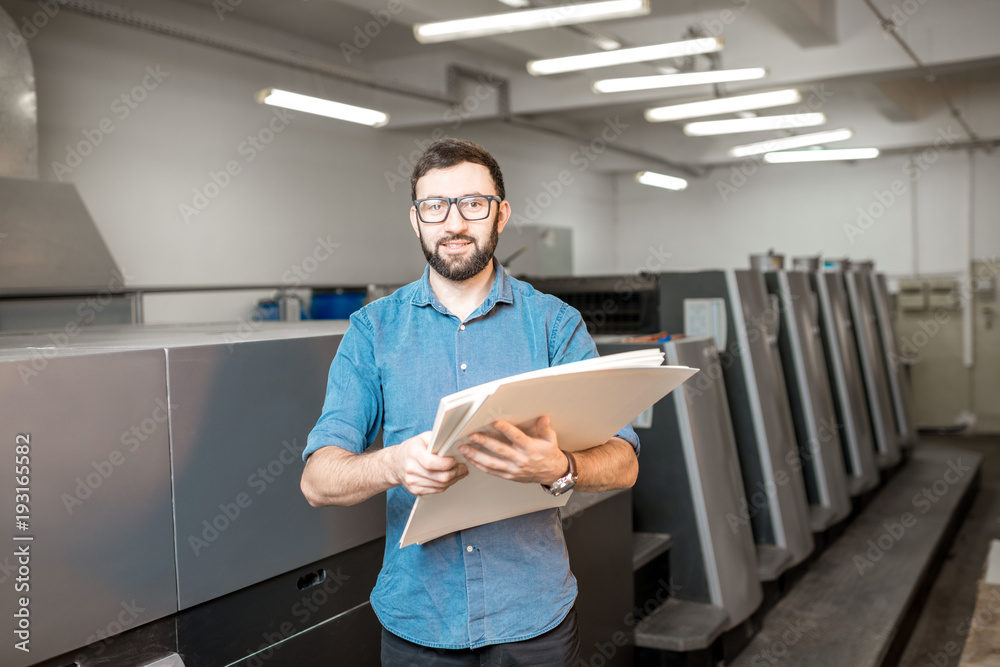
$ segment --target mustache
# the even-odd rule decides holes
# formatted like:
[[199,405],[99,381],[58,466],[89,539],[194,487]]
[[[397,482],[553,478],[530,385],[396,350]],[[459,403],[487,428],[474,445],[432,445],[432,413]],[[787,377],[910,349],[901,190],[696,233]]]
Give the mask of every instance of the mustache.
[[439,246],[456,241],[464,241],[472,243],[473,245],[477,245],[476,239],[470,236],[462,235],[455,235],[438,241],[437,246]]

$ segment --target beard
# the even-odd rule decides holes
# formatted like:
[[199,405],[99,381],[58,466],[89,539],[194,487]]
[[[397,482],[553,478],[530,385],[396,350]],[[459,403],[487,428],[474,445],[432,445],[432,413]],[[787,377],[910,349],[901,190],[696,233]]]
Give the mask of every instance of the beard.
[[[419,226],[421,247],[428,263],[432,269],[445,279],[458,282],[467,280],[477,275],[487,267],[493,258],[499,237],[498,226],[499,210],[495,216],[490,234],[484,247],[480,247],[479,240],[474,237],[466,235],[453,235],[439,240],[434,248],[429,248],[425,242],[421,227]],[[442,256],[439,252],[440,245],[455,241],[469,241],[473,246],[473,251],[467,258],[449,257]]]

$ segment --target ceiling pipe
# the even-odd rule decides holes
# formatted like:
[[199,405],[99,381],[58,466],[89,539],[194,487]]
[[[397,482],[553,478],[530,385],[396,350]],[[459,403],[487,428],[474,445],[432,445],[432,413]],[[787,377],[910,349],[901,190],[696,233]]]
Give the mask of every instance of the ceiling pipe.
[[159,18],[94,0],[54,0],[61,9],[116,25],[121,25],[268,62],[357,84],[369,88],[450,106],[456,101],[438,93],[392,80],[384,79],[334,65],[325,61],[269,47],[218,37],[167,22]]
[[935,83],[943,99],[951,114],[961,126],[973,144],[981,140],[964,118],[952,99],[945,86],[938,82],[935,74],[928,66],[924,64],[905,40],[898,33],[896,24],[892,19],[887,17],[873,4],[872,0],[863,0],[877,18],[879,22],[879,28],[885,33],[891,35],[904,51],[912,60],[920,71],[925,80],[929,83]]
[[[497,106],[497,117],[508,125],[586,144],[590,144],[595,137],[587,137],[568,131],[539,124],[516,116],[512,113],[510,101],[510,81],[493,73],[456,64],[450,64],[447,69],[447,83],[449,95],[456,98],[461,95],[460,80],[464,78],[487,82],[497,90],[498,99]],[[706,171],[690,165],[674,162],[653,154],[631,148],[614,143],[606,143],[606,149],[644,161],[662,165],[674,171],[679,171],[691,177],[697,178],[705,175]]]

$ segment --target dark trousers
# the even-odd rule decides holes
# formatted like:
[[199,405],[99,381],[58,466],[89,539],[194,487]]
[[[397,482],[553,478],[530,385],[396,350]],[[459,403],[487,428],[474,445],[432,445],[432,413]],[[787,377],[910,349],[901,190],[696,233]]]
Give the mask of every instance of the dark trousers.
[[580,648],[575,607],[558,626],[539,636],[519,642],[491,645],[472,650],[468,649],[438,649],[426,647],[407,641],[382,628],[381,661],[383,667],[578,667],[580,660]]

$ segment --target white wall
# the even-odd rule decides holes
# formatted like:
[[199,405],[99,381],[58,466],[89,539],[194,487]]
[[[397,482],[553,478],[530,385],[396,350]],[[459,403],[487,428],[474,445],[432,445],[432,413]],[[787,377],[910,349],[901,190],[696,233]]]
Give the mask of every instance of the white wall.
[[[376,93],[247,58],[61,12],[28,42],[36,68],[40,125],[40,178],[75,182],[111,251],[132,285],[194,285],[279,284],[294,279],[296,269],[308,282],[353,284],[406,282],[416,277],[425,264],[408,220],[410,156],[429,140],[433,129],[394,131],[389,127],[377,130],[303,114],[284,120],[253,100],[254,92],[271,86],[310,91],[321,89],[335,97],[341,87],[357,104]],[[479,141],[496,155],[505,172],[508,192],[516,207],[546,196],[574,147],[568,142],[496,123],[441,123],[440,132]],[[575,173],[570,183],[531,222],[574,228],[575,267],[582,273],[610,272],[614,269],[613,179],[605,174]],[[35,6],[28,3],[4,3],[15,19]],[[227,17],[226,29],[241,38],[237,17]],[[266,141],[280,129],[260,151],[247,142],[252,135]],[[203,28],[218,20],[208,7]],[[144,98],[129,109],[119,98]],[[406,179],[391,177],[403,162]],[[196,190],[215,198],[195,201]],[[70,153],[89,153],[77,163]],[[227,185],[216,189],[212,174]],[[246,30],[259,40],[260,27]],[[163,73],[155,80],[147,68]],[[223,177],[228,163],[234,173]]]
[[671,270],[743,267],[748,265],[748,255],[773,248],[789,257],[807,254],[875,260],[878,269],[892,275],[911,275],[916,268],[922,273],[960,273],[967,267],[971,192],[976,259],[1000,255],[1000,234],[998,222],[1000,154],[976,153],[972,169],[965,150],[942,150],[926,154],[892,156],[853,163],[818,163],[791,165],[759,165],[753,162],[717,170],[704,179],[692,179],[686,192],[673,192],[637,185],[628,174],[619,178],[620,271],[634,271],[646,263],[652,246],[674,253],[664,268]]

